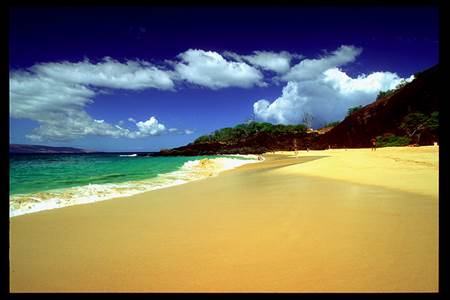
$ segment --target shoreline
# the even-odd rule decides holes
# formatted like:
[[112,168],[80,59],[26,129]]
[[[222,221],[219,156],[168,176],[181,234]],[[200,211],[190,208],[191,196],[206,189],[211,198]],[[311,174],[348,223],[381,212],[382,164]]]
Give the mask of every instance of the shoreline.
[[[414,186],[409,188],[401,183],[405,178],[402,170],[388,159],[375,156],[365,149],[349,149],[347,153],[340,151],[299,151],[300,158],[293,157],[293,152],[265,154],[266,160],[259,164],[249,164],[223,172],[219,176],[128,197],[52,210],[10,218],[10,286],[12,292],[73,291],[100,291],[181,292],[197,291],[345,292],[367,292],[438,291],[438,196],[431,185],[426,193]],[[387,149],[379,152],[377,156],[403,157],[402,167],[414,173],[409,176],[432,184],[438,174],[436,152],[425,147],[418,150]],[[358,174],[358,163],[377,164],[386,161],[385,174],[375,186],[330,177],[345,177],[340,168],[342,163],[353,170],[355,181],[376,179],[379,171],[372,168],[372,177]],[[401,171],[397,181],[401,188],[392,188],[394,170]],[[311,177],[301,173],[313,170],[318,170]],[[430,160],[432,166],[413,162]]]
[[[218,176],[222,172],[233,169],[246,164],[259,163],[256,155],[232,155],[231,159],[227,154],[220,157],[214,158],[199,158],[188,161],[177,170],[146,179],[128,181],[116,183],[89,184],[87,185],[41,191],[28,194],[18,194],[10,195],[10,218],[22,215],[34,213],[76,205],[81,205],[110,200],[116,198],[130,197],[136,195],[154,190],[167,188],[214,176]],[[11,211],[12,202],[18,206]]]

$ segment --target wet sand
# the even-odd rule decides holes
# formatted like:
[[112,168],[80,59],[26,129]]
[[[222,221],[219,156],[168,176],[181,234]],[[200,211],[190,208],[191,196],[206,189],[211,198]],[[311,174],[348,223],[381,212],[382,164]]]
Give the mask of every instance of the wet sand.
[[10,284],[12,292],[59,291],[136,291],[140,292],[165,291],[221,292],[226,291],[327,292],[353,292],[438,291],[438,222],[437,165],[438,147],[378,149],[375,155],[369,149],[335,150],[300,152],[300,158],[293,157],[293,152],[266,155],[266,161],[225,172],[216,177],[129,197],[35,213],[11,218],[10,251]]

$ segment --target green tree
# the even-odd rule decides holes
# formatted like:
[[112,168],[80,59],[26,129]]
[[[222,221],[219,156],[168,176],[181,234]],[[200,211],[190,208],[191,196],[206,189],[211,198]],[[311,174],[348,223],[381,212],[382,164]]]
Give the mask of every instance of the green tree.
[[222,142],[223,143],[235,143],[243,140],[246,138],[256,134],[263,133],[270,135],[287,134],[304,134],[307,132],[307,128],[304,124],[292,125],[273,124],[266,122],[251,122],[246,122],[248,123],[239,124],[232,128],[230,127],[220,129],[215,131],[211,134],[202,136],[196,139],[194,143]]
[[380,91],[378,94],[376,99],[378,100],[379,99],[390,96],[391,95],[396,91],[392,89],[393,90]]
[[358,111],[364,107],[361,105],[357,105],[359,106],[350,107],[347,112],[347,116],[349,116],[357,111]]
[[196,143],[206,143],[211,141],[211,139],[209,135],[204,135],[199,137],[193,142]]
[[428,120],[427,121],[427,125],[429,129],[433,130],[437,130],[439,127],[439,112],[436,111],[432,113],[431,114]]
[[416,136],[417,138],[417,142],[420,142],[420,137],[424,130],[428,129],[431,130],[437,130],[439,126],[439,112],[436,111],[428,115],[418,112],[414,112],[409,114],[404,117],[403,121],[400,126],[410,138]]

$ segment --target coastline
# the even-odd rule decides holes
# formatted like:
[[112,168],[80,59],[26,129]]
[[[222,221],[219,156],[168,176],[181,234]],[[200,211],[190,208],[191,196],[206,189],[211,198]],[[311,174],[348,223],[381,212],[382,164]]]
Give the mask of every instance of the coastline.
[[247,164],[260,162],[255,155],[219,155],[215,158],[209,158],[193,157],[185,162],[181,167],[173,171],[165,173],[161,173],[154,177],[138,180],[131,180],[118,183],[110,182],[111,183],[91,184],[71,187],[52,189],[26,194],[16,194],[10,195],[10,218],[20,215],[28,214],[46,210],[57,209],[69,206],[86,204],[118,198],[127,197],[154,190],[166,188],[218,175],[222,172],[228,170]]
[[[438,291],[438,236],[437,149],[428,147],[395,149],[377,149],[376,156],[367,149],[299,151],[299,159],[291,151],[264,155],[267,160],[256,164],[249,164],[223,172],[218,176],[124,198],[67,207],[10,218],[10,292],[81,291],[251,291],[304,292]],[[344,164],[349,172],[342,172]],[[414,180],[409,184],[404,184],[405,180]],[[362,165],[373,166],[362,170]]]

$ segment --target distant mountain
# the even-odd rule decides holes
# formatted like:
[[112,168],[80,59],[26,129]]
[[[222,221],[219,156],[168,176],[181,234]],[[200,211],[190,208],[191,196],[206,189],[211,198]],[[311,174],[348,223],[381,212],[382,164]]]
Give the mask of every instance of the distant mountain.
[[39,145],[14,144],[10,144],[9,147],[9,153],[30,153],[28,154],[38,153],[91,153],[96,151],[92,151],[78,148],[66,147],[55,147]]
[[297,126],[285,126],[254,122],[249,124],[241,124],[231,128],[223,128],[210,135],[201,137],[188,145],[167,150],[162,150],[158,153],[147,154],[153,156],[205,155],[220,154],[258,154],[266,152],[282,150],[326,149],[331,148],[363,148],[371,146],[370,140],[376,137],[378,145],[405,145],[409,144],[430,145],[434,142],[439,142],[439,123],[438,119],[440,102],[440,87],[443,83],[439,67],[437,65],[415,75],[415,79],[411,82],[393,90],[382,93],[380,98],[369,105],[356,109],[340,123],[315,131],[306,131]]

